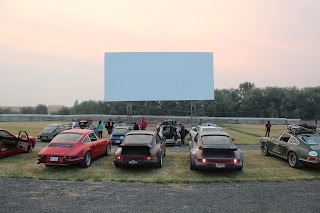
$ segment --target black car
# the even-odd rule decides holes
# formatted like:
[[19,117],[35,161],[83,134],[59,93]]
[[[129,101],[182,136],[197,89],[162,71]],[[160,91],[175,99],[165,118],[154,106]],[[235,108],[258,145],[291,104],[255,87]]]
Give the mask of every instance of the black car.
[[118,146],[115,152],[114,163],[116,167],[127,165],[155,166],[160,168],[163,164],[163,158],[166,153],[166,146],[165,139],[161,139],[158,133],[154,131],[140,130],[132,131],[127,133],[124,138],[123,142]]
[[194,139],[189,143],[190,155],[190,170],[201,169],[231,169],[241,171],[243,167],[244,161],[244,157],[242,151],[240,150],[234,145],[233,140],[227,132],[221,131],[203,131],[198,133]]
[[49,124],[51,125],[47,125],[39,134],[37,138],[43,142],[48,142],[52,140],[58,133],[62,132],[62,131],[67,129],[64,125],[60,124]]
[[121,144],[124,138],[124,137],[128,132],[133,130],[132,126],[116,126],[113,130],[111,136],[110,134],[110,138],[112,142],[112,144],[119,144],[117,145]]

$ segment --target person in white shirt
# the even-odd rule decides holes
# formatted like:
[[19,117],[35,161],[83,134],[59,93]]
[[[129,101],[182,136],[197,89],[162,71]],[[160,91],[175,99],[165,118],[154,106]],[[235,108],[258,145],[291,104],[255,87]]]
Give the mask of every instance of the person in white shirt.
[[72,122],[71,128],[72,126],[72,129],[75,129],[76,125],[76,121],[74,119]]

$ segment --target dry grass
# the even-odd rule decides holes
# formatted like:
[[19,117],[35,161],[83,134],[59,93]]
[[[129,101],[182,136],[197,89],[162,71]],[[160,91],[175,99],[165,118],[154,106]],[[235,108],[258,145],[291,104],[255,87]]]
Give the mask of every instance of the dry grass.
[[138,167],[128,168],[116,168],[113,163],[113,155],[106,157],[101,157],[93,161],[91,166],[86,169],[80,168],[78,165],[65,167],[47,167],[42,164],[36,164],[36,159],[37,153],[40,149],[36,148],[33,153],[24,154],[20,154],[1,159],[0,170],[0,177],[28,178],[33,179],[59,180],[78,181],[94,181],[96,182],[103,181],[136,182],[155,183],[199,183],[222,182],[270,181],[282,181],[305,180],[320,180],[320,168],[310,168],[294,169],[288,166],[287,161],[273,157],[265,157],[261,155],[259,151],[251,151],[245,152],[245,165],[242,172],[230,171],[191,171],[189,168],[189,157],[188,153],[168,153],[164,160],[164,165],[161,169],[153,168],[142,168]]

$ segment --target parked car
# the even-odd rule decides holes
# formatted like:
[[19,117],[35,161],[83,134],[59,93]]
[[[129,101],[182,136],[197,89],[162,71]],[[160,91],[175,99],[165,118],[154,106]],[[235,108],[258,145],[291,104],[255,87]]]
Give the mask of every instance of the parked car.
[[199,132],[193,140],[189,142],[190,158],[190,170],[201,169],[229,169],[241,171],[243,168],[244,163],[244,159],[243,152],[234,145],[233,140],[227,132],[214,130],[216,131],[203,131]]
[[93,130],[83,129],[69,129],[71,130],[66,130],[60,133],[43,149],[38,153],[38,164],[43,162],[46,166],[53,165],[61,165],[80,164],[81,167],[89,167],[93,158],[104,155],[108,156],[111,152],[111,148],[112,144],[110,138],[105,138],[99,139]]
[[299,125],[289,125],[285,131],[284,131],[276,138],[261,137],[260,140],[261,151],[262,155],[266,156],[273,155],[287,160],[290,167],[298,168],[302,165],[309,165],[320,166],[320,136],[319,132],[316,132],[316,127]]
[[122,143],[124,136],[130,131],[132,131],[132,126],[116,126],[113,130],[111,136],[110,134],[110,138],[112,142],[112,144],[118,144],[118,145]]
[[90,120],[79,120],[77,125],[76,128],[85,129],[93,130],[98,137],[98,134],[99,136],[98,131],[97,127],[93,126],[92,122],[94,121]]
[[173,125],[177,124],[177,121],[173,120],[172,120],[168,119],[170,120],[165,120],[161,122],[159,122],[156,126],[157,131],[159,132],[160,128],[160,126],[165,125],[173,126]]
[[211,123],[202,123],[201,126],[211,126],[216,128],[216,130],[223,130],[223,128],[216,125],[217,124]]
[[[175,131],[173,127],[171,126],[173,125],[161,125],[158,132],[161,138],[166,138],[166,144],[169,145],[175,145],[174,136],[174,131]],[[179,135],[177,135],[177,140],[178,144],[181,144],[181,136]]]
[[44,142],[47,141],[47,142],[52,140],[58,133],[62,132],[62,131],[67,129],[64,125],[60,124],[49,124],[40,132],[37,138],[42,141]]
[[28,135],[26,131],[20,130],[18,134],[19,135],[14,135],[4,129],[0,129],[0,157],[8,156],[11,155],[19,153],[32,152],[33,149],[36,145],[36,139],[33,137]]
[[115,152],[114,163],[116,167],[127,165],[155,166],[160,168],[163,164],[163,158],[166,153],[166,144],[165,139],[161,139],[159,135],[156,131],[141,130],[132,131],[127,133],[123,141],[117,148]]
[[191,131],[190,129],[190,134],[193,139],[199,132],[204,131],[214,131],[219,130],[217,131],[221,130],[219,129],[214,126],[206,126],[208,125],[202,126],[202,125],[200,126],[192,127]]

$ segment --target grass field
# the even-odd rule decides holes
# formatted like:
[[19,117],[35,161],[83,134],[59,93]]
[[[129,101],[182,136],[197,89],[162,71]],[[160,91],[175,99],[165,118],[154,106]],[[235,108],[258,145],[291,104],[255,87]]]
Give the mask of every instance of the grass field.
[[[101,157],[93,161],[89,168],[83,169],[78,166],[58,167],[47,167],[42,164],[37,164],[36,157],[41,148],[35,148],[32,153],[18,154],[0,159],[0,177],[40,179],[51,180],[86,181],[93,181],[97,182],[102,181],[137,182],[154,183],[199,183],[222,182],[272,181],[316,180],[320,180],[320,169],[305,167],[298,169],[291,168],[285,160],[273,157],[265,157],[261,155],[260,151],[248,151],[244,152],[245,158],[244,170],[240,172],[230,171],[191,171],[189,168],[189,153],[168,152],[164,160],[164,165],[161,169],[149,168],[116,168],[113,163],[113,154],[108,157]],[[265,130],[263,125],[223,125],[224,129],[231,134],[238,144],[258,144],[260,137],[264,135]],[[31,135],[36,136],[44,126],[53,122],[0,122],[0,127],[8,130],[13,133],[17,133],[20,129],[24,129]],[[271,132],[271,136],[276,136],[283,130],[284,126],[280,126],[273,125]],[[67,124],[66,122],[58,122],[60,123]]]

